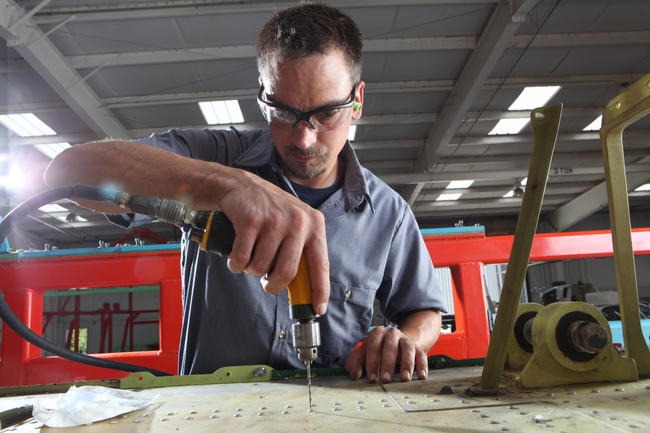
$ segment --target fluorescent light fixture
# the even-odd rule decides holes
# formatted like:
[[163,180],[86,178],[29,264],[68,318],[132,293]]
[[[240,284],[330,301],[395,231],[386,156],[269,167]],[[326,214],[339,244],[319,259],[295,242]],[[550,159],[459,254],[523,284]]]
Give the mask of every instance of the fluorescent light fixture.
[[357,125],[350,125],[349,131],[348,133],[348,137],[347,137],[349,141],[353,141],[355,138],[356,137]]
[[46,213],[63,212],[69,212],[69,209],[66,208],[58,204],[52,203],[54,204],[47,204],[43,206],[40,207],[39,210]]
[[534,86],[532,87],[525,87],[521,93],[508,109],[509,110],[531,110],[543,106],[560,90],[561,86]]
[[600,130],[602,123],[602,115],[600,115],[595,119],[588,125],[584,128],[583,127],[583,131],[596,131]]
[[646,183],[634,189],[636,190],[633,191],[650,191],[650,183]]
[[529,118],[513,118],[511,119],[503,119],[499,120],[495,127],[487,135],[507,135],[516,134],[520,132],[529,122]]
[[19,113],[15,114],[6,114],[0,115],[0,122],[9,129],[22,137],[56,135],[56,132],[53,130],[32,113]]
[[439,195],[436,199],[436,201],[454,201],[459,199],[462,194],[463,193],[444,193]]
[[474,180],[459,180],[455,181],[451,181],[446,187],[446,189],[465,189],[470,187],[474,182]]
[[199,102],[199,106],[204,117],[207,123],[211,125],[216,124],[222,124],[243,123],[244,119],[239,104],[237,100],[226,100],[224,101],[205,101]]
[[71,147],[69,143],[65,142],[57,143],[36,144],[34,147],[42,153],[52,159],[53,159],[64,150]]

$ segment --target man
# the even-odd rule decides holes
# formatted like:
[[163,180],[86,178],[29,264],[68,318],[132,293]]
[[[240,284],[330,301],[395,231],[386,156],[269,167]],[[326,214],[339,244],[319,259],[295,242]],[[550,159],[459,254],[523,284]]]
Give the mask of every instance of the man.
[[[229,261],[203,252],[184,234],[182,242],[183,300],[184,314],[179,365],[180,374],[207,373],[226,365],[265,363],[277,368],[303,368],[290,342],[291,323],[285,287],[295,274],[301,253],[306,257],[311,276],[314,308],[320,317],[322,341],[315,367],[345,366],[353,379],[361,378],[364,368],[370,381],[390,382],[398,365],[401,381],[411,380],[414,371],[421,380],[427,376],[426,353],[439,337],[442,303],[431,262],[409,206],[396,193],[360,165],[346,137],[352,120],[361,118],[365,84],[361,79],[361,36],[354,22],[335,8],[316,4],[293,7],[275,15],[263,28],[258,39],[259,105],[268,124],[268,131],[204,130],[172,130],[137,142],[107,141],[74,146],[56,158],[46,172],[46,181],[54,186],[78,183],[101,185],[108,182],[132,194],[145,194],[182,200],[195,209],[221,209],[232,221],[237,235]],[[379,327],[368,333],[375,297],[385,316],[398,326]],[[263,289],[260,278],[264,274],[268,281]],[[117,210],[93,206],[109,213]]]

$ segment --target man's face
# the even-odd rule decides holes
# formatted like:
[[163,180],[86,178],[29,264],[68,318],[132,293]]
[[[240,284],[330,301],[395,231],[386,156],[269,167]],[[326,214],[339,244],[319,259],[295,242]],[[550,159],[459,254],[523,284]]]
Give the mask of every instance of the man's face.
[[[354,83],[349,75],[348,67],[343,55],[338,51],[332,51],[326,55],[318,55],[284,64],[278,67],[274,82],[262,81],[263,89],[262,99],[285,108],[306,112],[329,106],[348,105],[344,108],[317,111],[311,116],[308,123],[306,119],[283,124],[278,121],[270,121],[269,127],[282,167],[290,179],[297,183],[316,188],[322,188],[332,185],[337,179],[340,171],[338,156],[346,142],[351,120],[360,118],[361,110],[355,111],[351,106],[353,101],[363,101],[364,82],[357,83],[354,95],[352,92]],[[282,109],[273,112],[280,113]]]

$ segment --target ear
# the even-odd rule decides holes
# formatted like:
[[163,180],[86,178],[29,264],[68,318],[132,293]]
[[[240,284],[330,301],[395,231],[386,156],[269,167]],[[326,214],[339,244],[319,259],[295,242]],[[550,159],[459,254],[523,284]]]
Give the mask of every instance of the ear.
[[353,107],[352,118],[354,120],[358,120],[361,118],[364,98],[365,82],[359,81],[356,91],[355,100]]

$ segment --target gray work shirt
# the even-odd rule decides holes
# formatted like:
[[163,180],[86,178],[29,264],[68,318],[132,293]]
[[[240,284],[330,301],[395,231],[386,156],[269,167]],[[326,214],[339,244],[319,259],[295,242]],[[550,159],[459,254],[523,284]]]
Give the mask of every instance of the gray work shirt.
[[[400,196],[369,171],[360,165],[351,146],[347,142],[341,154],[345,169],[342,187],[332,194],[319,208],[325,217],[330,267],[331,294],[326,315],[319,318],[322,340],[314,367],[342,367],[348,355],[368,331],[373,313],[373,304],[376,297],[384,316],[395,324],[411,312],[427,309],[442,310],[441,293],[430,258],[410,208]],[[182,239],[181,261],[183,284],[183,320],[179,356],[179,374],[210,373],[223,366],[254,364],[266,364],[278,369],[305,368],[292,346],[291,323],[286,289],[277,296],[264,292],[258,277],[230,273],[223,257],[200,251],[198,244],[188,239],[188,234],[185,230]],[[139,140],[188,157],[216,162],[250,171],[292,193],[290,183],[277,164],[277,154],[268,131],[196,130],[174,130]]]

